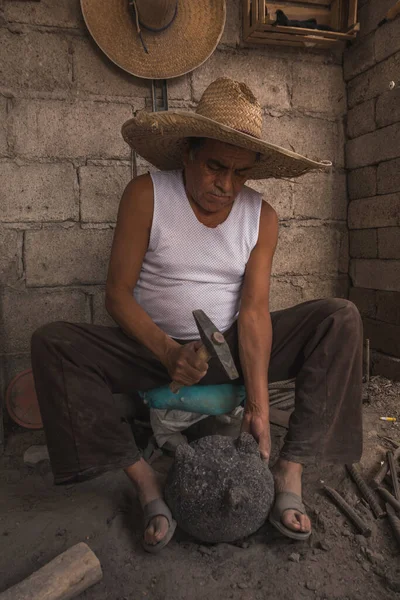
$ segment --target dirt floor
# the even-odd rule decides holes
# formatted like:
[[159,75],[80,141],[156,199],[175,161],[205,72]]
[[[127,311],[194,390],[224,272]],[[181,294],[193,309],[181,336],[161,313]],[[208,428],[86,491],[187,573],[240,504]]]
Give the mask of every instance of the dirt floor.
[[[166,549],[158,556],[148,555],[141,549],[141,511],[124,473],[110,473],[88,482],[65,487],[53,487],[49,464],[46,460],[35,467],[24,466],[23,453],[30,445],[44,443],[43,432],[29,432],[18,429],[9,434],[4,456],[0,460],[0,592],[21,580],[75,543],[85,541],[101,560],[103,580],[79,596],[87,600],[180,600],[195,599],[226,600],[299,599],[382,600],[400,598],[400,552],[386,519],[375,520],[342,467],[313,469],[307,468],[304,478],[304,499],[313,523],[313,534],[307,543],[294,542],[284,538],[268,525],[251,537],[237,544],[201,545],[179,530]],[[373,378],[365,392],[364,417],[365,443],[362,465],[365,476],[374,475],[386,450],[397,447],[388,438],[400,443],[400,426],[380,421],[379,416],[395,416],[400,419],[400,385],[381,378]],[[368,538],[361,536],[323,493],[322,482],[339,490],[371,526],[373,535]],[[283,429],[273,426],[275,456],[285,433]]]

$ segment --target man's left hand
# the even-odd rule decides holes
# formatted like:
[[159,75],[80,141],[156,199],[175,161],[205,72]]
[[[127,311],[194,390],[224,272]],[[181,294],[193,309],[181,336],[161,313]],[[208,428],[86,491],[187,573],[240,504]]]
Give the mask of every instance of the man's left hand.
[[270,429],[269,416],[268,411],[262,410],[256,410],[258,411],[252,410],[245,410],[242,423],[241,432],[246,432],[251,434],[258,443],[261,456],[264,460],[269,461],[271,449]]

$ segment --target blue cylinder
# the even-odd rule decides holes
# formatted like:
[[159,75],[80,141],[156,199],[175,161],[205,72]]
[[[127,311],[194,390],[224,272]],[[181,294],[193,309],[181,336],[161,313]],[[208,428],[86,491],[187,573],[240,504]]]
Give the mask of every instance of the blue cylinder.
[[175,394],[170,390],[168,385],[144,392],[139,392],[141,397],[148,406],[155,409],[179,410],[196,413],[210,415],[219,415],[229,413],[240,405],[244,404],[245,398],[245,385],[223,384],[219,385],[197,385],[182,387],[179,392]]

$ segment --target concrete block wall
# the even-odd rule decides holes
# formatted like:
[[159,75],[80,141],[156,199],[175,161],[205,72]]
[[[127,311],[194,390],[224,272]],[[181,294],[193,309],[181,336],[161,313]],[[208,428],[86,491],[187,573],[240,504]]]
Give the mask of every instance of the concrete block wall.
[[[120,135],[121,124],[137,111],[150,108],[150,83],[131,76],[118,69],[103,55],[89,36],[82,20],[79,0],[43,0],[39,2],[0,0],[0,195],[0,297],[2,389],[16,373],[29,366],[29,340],[34,329],[46,322],[59,319],[107,324],[111,322],[104,309],[104,285],[109,254],[120,196],[130,177],[130,151]],[[344,117],[346,109],[346,92],[340,60],[328,54],[273,47],[241,48],[241,17],[239,0],[227,0],[227,26],[219,48],[207,62],[193,73],[169,82],[170,108],[193,110],[203,91],[214,78],[225,75],[247,82],[259,97],[265,114],[264,135],[266,139],[313,157],[333,160],[335,167],[331,174],[317,173],[295,180],[253,182],[254,186],[277,208],[281,221],[281,237],[274,266],[272,290],[272,309],[283,308],[308,299],[324,296],[346,296],[348,284],[348,253],[346,180],[344,168]],[[139,160],[139,173],[145,172],[149,166]]]
[[[348,185],[349,201],[348,222],[350,233],[350,272],[352,285],[349,296],[358,306],[364,318],[365,337],[370,338],[373,354],[373,373],[400,380],[400,19],[378,26],[389,8],[393,7],[393,0],[360,0],[359,5],[360,36],[355,44],[344,54],[344,72],[348,93],[346,164],[348,168]],[[390,91],[389,84],[393,79],[397,86]]]

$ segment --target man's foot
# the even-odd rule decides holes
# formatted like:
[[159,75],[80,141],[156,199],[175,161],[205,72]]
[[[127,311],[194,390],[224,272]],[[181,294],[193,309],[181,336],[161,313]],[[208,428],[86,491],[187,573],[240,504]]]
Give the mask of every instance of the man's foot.
[[[163,501],[163,495],[161,485],[157,474],[145,460],[141,459],[140,460],[124,470],[134,484],[138,492],[140,502],[143,510],[151,502],[158,499]],[[163,540],[168,533],[170,524],[166,516],[157,515],[152,517],[144,533],[144,542],[148,545],[154,546]]]
[[[287,501],[283,502],[284,496],[281,496],[283,506],[292,504],[293,508],[285,508],[280,515],[280,521],[285,528],[296,533],[304,534],[308,536],[311,531],[311,523],[309,517],[303,513],[301,504],[302,488],[301,478],[303,469],[301,464],[292,462],[282,459],[278,459],[272,470],[275,483],[275,492],[277,497],[280,494],[288,492]],[[292,494],[298,497],[297,503],[295,498]]]

